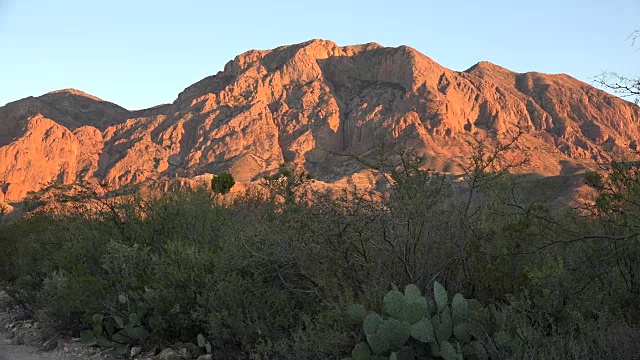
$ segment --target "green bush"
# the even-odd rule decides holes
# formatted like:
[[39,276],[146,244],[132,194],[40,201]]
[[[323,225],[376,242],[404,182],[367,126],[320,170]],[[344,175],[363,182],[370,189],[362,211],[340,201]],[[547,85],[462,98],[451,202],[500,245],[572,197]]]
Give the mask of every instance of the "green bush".
[[219,194],[225,194],[229,193],[230,189],[235,185],[235,180],[231,174],[226,172],[220,174],[213,177],[211,181],[211,188],[214,193]]
[[[411,354],[447,357],[474,356],[534,358],[555,350],[569,358],[590,353],[624,358],[636,348],[628,339],[637,333],[640,311],[636,301],[637,279],[629,280],[638,265],[635,246],[638,214],[624,199],[634,200],[633,174],[611,179],[625,196],[611,197],[605,177],[592,184],[604,184],[599,191],[606,195],[589,214],[548,206],[523,195],[520,180],[488,165],[485,151],[460,181],[448,175],[425,170],[411,154],[399,154],[400,166],[377,167],[390,175],[387,194],[356,189],[328,192],[312,191],[307,173],[285,169],[263,181],[269,193],[250,192],[221,203],[208,187],[145,198],[132,194],[111,198],[88,199],[88,205],[55,214],[35,213],[0,227],[0,273],[3,286],[18,305],[54,331],[71,331],[77,336],[113,348],[117,356],[129,345],[142,343],[197,347],[223,358],[335,359],[350,353],[356,358],[380,356],[402,358]],[[361,303],[349,310],[359,327],[343,313],[349,303]],[[450,298],[441,286],[432,284],[436,279],[457,295]],[[434,286],[434,295],[424,296],[418,290]],[[405,289],[388,291],[389,284],[397,284]],[[146,336],[134,336],[129,328],[136,328]],[[616,337],[614,349],[605,344]],[[364,309],[378,309],[376,316]]]
[[[364,306],[357,304],[349,306],[349,315],[355,321],[362,324],[362,328],[366,341],[358,343],[351,352],[353,360],[365,360],[377,358],[394,359],[410,359],[427,357],[451,360],[464,358],[477,359],[497,358],[513,347],[516,341],[523,340],[506,332],[507,320],[504,313],[493,306],[486,308],[482,307],[479,302],[465,299],[459,292],[450,299],[443,285],[435,281],[432,299],[422,296],[420,289],[412,284],[406,286],[403,293],[396,288],[387,293],[383,298],[384,315],[366,311]],[[526,332],[518,328],[517,332],[522,336]]]

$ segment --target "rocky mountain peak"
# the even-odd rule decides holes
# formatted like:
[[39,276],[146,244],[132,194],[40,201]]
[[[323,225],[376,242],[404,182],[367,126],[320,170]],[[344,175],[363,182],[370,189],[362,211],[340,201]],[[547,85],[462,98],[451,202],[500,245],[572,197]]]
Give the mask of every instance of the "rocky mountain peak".
[[104,100],[101,99],[97,97],[76,89],[72,88],[68,88],[66,89],[54,90],[44,95],[71,95],[80,96],[88,98],[92,100],[103,102]]
[[471,152],[469,141],[479,136],[495,146],[520,130],[525,131],[513,152],[531,157],[530,165],[520,171],[548,175],[579,171],[608,160],[611,155],[631,155],[640,138],[640,108],[566,75],[549,75],[532,72],[517,73],[488,62],[481,62],[462,72],[447,69],[409,46],[392,48],[373,43],[341,47],[330,41],[318,39],[268,50],[251,50],[237,56],[219,72],[185,88],[173,103],[134,112],[74,89],[63,90],[10,103],[0,109],[0,196],[13,201],[51,181],[69,183],[79,180],[107,183],[114,189],[140,182],[198,178],[223,171],[231,171],[239,182],[253,181],[285,164],[302,167],[327,184],[344,183],[345,179],[360,179],[361,165],[344,155],[372,156],[381,142],[406,144],[426,157],[429,168],[456,172]]

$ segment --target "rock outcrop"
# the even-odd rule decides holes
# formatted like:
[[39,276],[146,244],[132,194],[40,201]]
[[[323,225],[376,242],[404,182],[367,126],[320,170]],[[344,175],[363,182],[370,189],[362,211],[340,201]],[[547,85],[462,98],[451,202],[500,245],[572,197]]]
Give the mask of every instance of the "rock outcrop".
[[115,189],[135,183],[166,178],[192,178],[205,174],[230,170],[239,181],[250,182],[286,163],[304,167],[321,181],[336,182],[358,173],[363,167],[341,154],[368,156],[380,142],[397,142],[412,147],[428,159],[427,167],[456,172],[470,153],[469,140],[480,137],[493,144],[506,141],[519,131],[524,131],[513,152],[530,156],[530,163],[520,171],[549,175],[572,173],[609,160],[611,156],[631,156],[640,141],[640,108],[566,75],[551,75],[536,73],[516,73],[487,62],[480,62],[462,73],[447,69],[410,47],[387,48],[374,43],[341,47],[329,41],[313,40],[308,42],[264,51],[253,50],[237,56],[220,72],[186,88],[173,103],[138,111],[131,111],[76,90],[69,89],[20,100],[0,108],[0,201],[16,201],[54,181],[67,184],[82,180],[105,183]]

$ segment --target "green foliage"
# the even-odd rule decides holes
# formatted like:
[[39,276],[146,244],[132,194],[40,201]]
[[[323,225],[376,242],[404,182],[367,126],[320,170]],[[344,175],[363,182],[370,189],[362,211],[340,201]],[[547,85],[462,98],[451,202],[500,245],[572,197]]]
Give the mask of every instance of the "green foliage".
[[437,307],[437,311],[440,312],[444,311],[447,305],[448,301],[448,297],[446,289],[440,284],[436,281],[434,284],[434,297]]
[[390,291],[385,295],[384,299],[385,311],[387,315],[393,316],[397,316],[404,308],[407,302],[406,297],[399,291],[394,289]]
[[151,334],[148,329],[154,323],[149,321],[149,308],[142,302],[131,303],[128,296],[120,293],[117,297],[117,305],[111,307],[109,313],[105,315],[97,313],[85,321],[91,328],[80,333],[80,337],[82,342],[88,345],[96,345],[106,349],[111,349],[111,354],[118,358],[125,357],[129,350],[129,346],[136,345],[142,345],[148,340]]
[[411,325],[411,336],[417,340],[426,343],[433,343],[435,340],[433,326],[429,318],[425,316],[415,323]]
[[366,310],[364,306],[360,304],[351,304],[349,308],[349,317],[357,323],[362,323],[364,320],[367,314],[366,315]]
[[[464,357],[484,359],[488,356],[487,349],[492,349],[492,356],[498,356],[501,350],[510,346],[513,342],[504,331],[492,333],[484,331],[488,323],[496,318],[503,320],[505,315],[493,307],[485,308],[473,305],[460,294],[455,294],[451,303],[448,303],[446,289],[435,281],[433,295],[439,307],[431,307],[426,306],[412,307],[417,304],[428,304],[427,300],[416,285],[410,284],[405,287],[404,294],[394,288],[385,295],[383,301],[387,318],[382,317],[374,312],[368,314],[362,323],[362,328],[366,341],[358,343],[351,353],[353,359],[369,359],[371,354],[391,358],[412,358],[413,354],[427,354],[435,358],[450,359],[460,359]],[[481,313],[491,313],[493,318],[487,320],[479,316],[475,316],[474,312]],[[406,316],[404,310],[412,308],[411,313],[415,312],[415,316]],[[356,306],[352,305],[349,312],[353,312]],[[361,308],[357,307],[359,314]]]
[[366,335],[370,336],[375,334],[378,330],[383,321],[383,318],[375,312],[371,312],[364,318],[363,325],[363,330]]
[[220,174],[213,177],[211,181],[211,188],[214,193],[219,194],[226,194],[230,192],[231,188],[235,185],[235,181],[234,177],[229,173],[225,172]]
[[351,353],[351,355],[354,360],[367,360],[369,359],[371,355],[371,351],[369,347],[366,343],[362,342],[361,342],[355,345],[355,347]]

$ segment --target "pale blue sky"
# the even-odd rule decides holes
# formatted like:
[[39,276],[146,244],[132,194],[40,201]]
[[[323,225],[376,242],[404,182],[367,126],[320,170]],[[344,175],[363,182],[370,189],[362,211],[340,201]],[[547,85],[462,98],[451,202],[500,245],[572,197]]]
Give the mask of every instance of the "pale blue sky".
[[131,109],[138,109],[172,101],[187,86],[222,69],[225,63],[238,54],[251,49],[266,49],[316,38],[332,40],[341,46],[374,41],[386,46],[409,45],[452,70],[463,70],[484,59],[519,72],[532,71],[569,74],[587,82],[605,69],[632,75],[640,75],[640,52],[633,48],[627,37],[633,30],[640,29],[640,0],[540,0],[523,2],[511,0],[333,1],[234,1],[58,0],[0,0],[0,105],[31,95],[36,96],[57,89],[73,87]]

